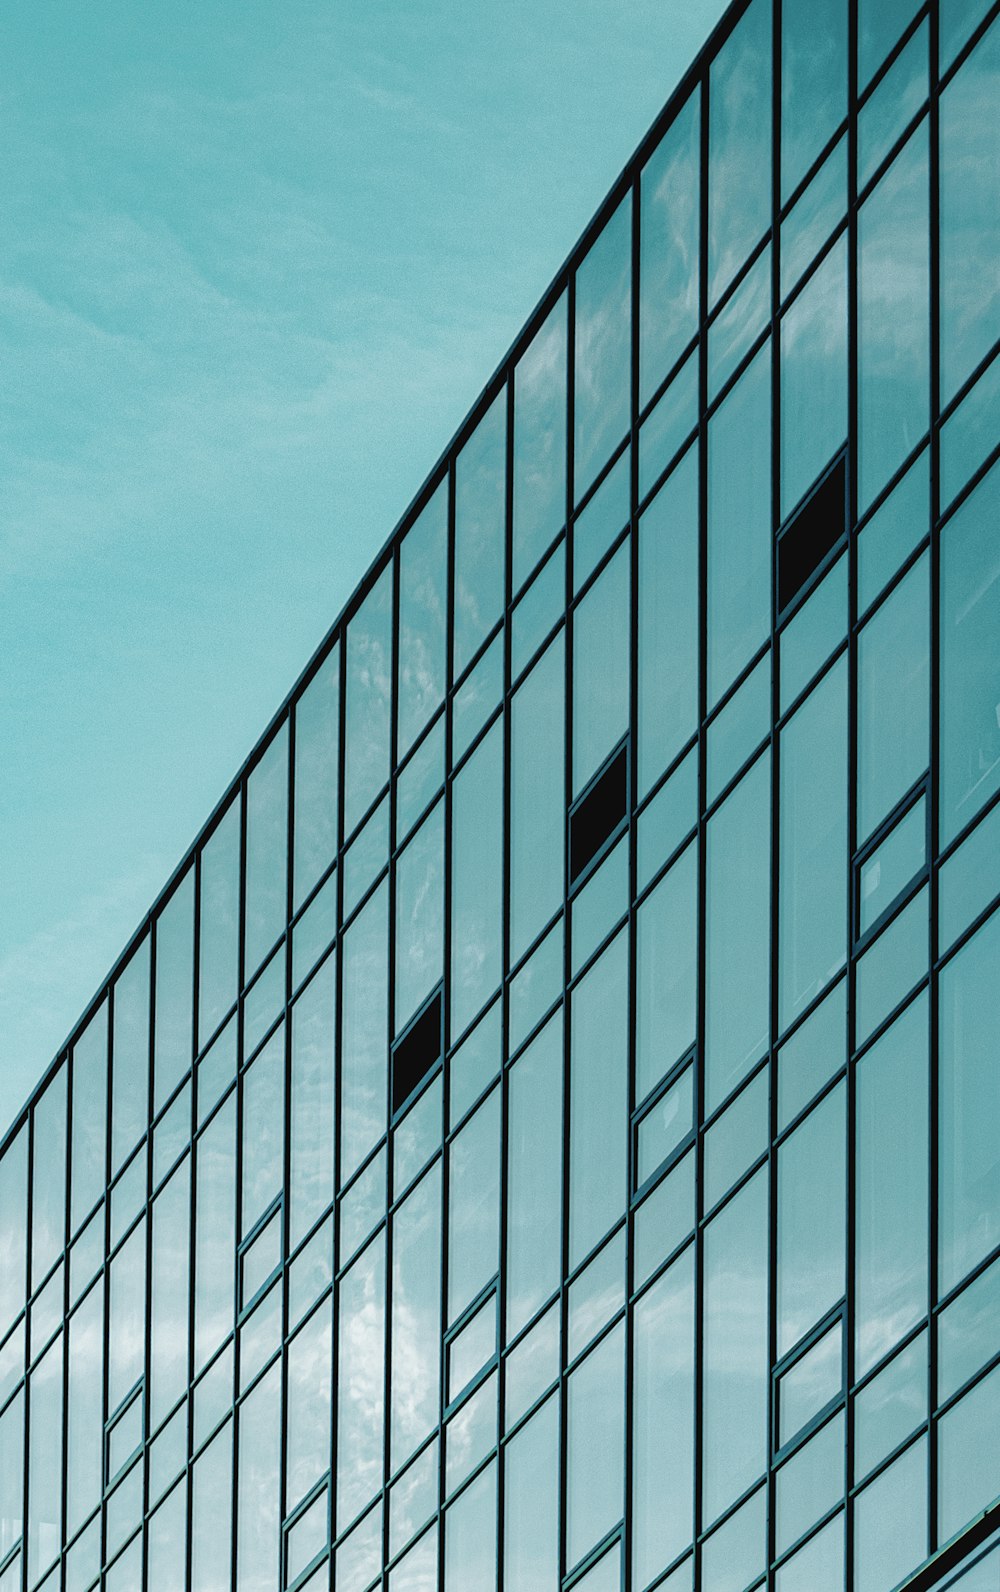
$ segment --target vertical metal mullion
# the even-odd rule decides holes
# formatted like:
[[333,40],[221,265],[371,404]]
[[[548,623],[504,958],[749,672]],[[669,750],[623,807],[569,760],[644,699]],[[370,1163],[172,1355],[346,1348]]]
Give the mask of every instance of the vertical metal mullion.
[[[33,1257],[32,1253],[34,1162],[37,1102],[31,1108],[27,1121],[26,1255],[25,1266],[24,1322],[25,1368],[22,1417],[23,1460],[22,1495],[21,1568],[22,1585],[27,1590],[28,1584],[29,1526],[29,1496],[31,1401],[32,1394],[30,1320],[30,1299],[33,1281]],[[103,1455],[102,1451],[102,1484],[103,1480]],[[68,1145],[68,1121],[67,1117],[67,1149]],[[106,1345],[104,1359],[106,1363]]]
[[[335,898],[336,946],[334,954],[334,1015],[333,1054],[335,1107],[333,1126],[333,1174],[334,1200],[332,1213],[331,1260],[333,1282],[331,1292],[331,1358],[330,1505],[331,1543],[336,1541],[342,1523],[338,1516],[338,1450],[340,1285],[337,1280],[340,1268],[339,1195],[341,1176],[340,1130],[343,988],[343,868],[346,787],[347,650],[345,625],[337,649],[338,676],[336,733],[338,745],[337,771],[335,857],[336,861]],[[335,1561],[331,1545],[331,1565]]]
[[575,494],[575,407],[574,403],[575,369],[576,276],[571,272],[567,285],[567,403],[566,452],[567,470],[566,493],[566,591],[564,735],[564,775],[561,823],[564,869],[562,1053],[562,1195],[561,1272],[559,1284],[560,1342],[560,1432],[561,1472],[559,1536],[560,1544],[559,1563],[562,1577],[574,1567],[566,1561],[569,1465],[568,1424],[568,1380],[565,1367],[568,1338],[566,1279],[570,1264],[571,1153],[570,1116],[572,1103],[570,1038],[571,1010],[567,992],[571,977],[571,912],[569,902],[569,868],[566,811],[572,786],[573,724],[573,554],[572,517]]
[[249,774],[241,782],[239,793],[240,809],[240,833],[237,922],[238,928],[237,1037],[238,1041],[235,1166],[236,1237],[232,1282],[235,1380],[233,1392],[232,1450],[231,1469],[232,1486],[231,1527],[231,1571],[234,1587],[239,1569],[237,1557],[239,1520],[239,1442],[242,1411],[239,1402],[242,1379],[242,1340],[239,1325],[241,1300],[240,1295],[240,1247],[243,1237],[243,1206],[242,1187],[245,1072],[244,1067],[244,1011],[243,990],[245,978],[246,934],[246,865],[247,859]]
[[288,1508],[287,1487],[288,1384],[289,1284],[288,1262],[291,1251],[291,1184],[292,1176],[291,1133],[293,1077],[292,1062],[292,991],[291,920],[294,908],[294,830],[296,715],[291,706],[287,715],[287,786],[285,925],[284,954],[285,1060],[285,1101],[283,1145],[282,1250],[281,1351],[280,1355],[278,1487],[279,1491],[279,1536],[282,1579],[284,1564],[284,1542],[283,1527]]

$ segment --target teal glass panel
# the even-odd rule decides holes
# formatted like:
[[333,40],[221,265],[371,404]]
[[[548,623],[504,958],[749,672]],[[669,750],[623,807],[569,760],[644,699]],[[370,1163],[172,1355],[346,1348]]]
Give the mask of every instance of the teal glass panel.
[[999,1366],[980,1382],[941,1419],[938,1425],[938,1541],[946,1541],[995,1500],[1000,1491],[1000,1453],[994,1435],[1000,1427],[1000,1370]]
[[772,46],[772,17],[770,0],[754,0],[712,63],[709,78],[709,128],[708,267],[709,303],[713,305],[769,224],[771,204]]
[[578,795],[629,727],[630,684],[630,544],[625,542],[573,612],[573,753],[572,796]]
[[943,75],[953,62],[974,31],[978,24],[990,9],[989,0],[939,0],[939,71]]
[[26,1125],[13,1137],[0,1161],[0,1207],[6,1215],[0,1226],[0,1342],[6,1335],[9,1327],[23,1307],[27,1291],[27,1236],[28,1129]]
[[761,1488],[747,1500],[703,1543],[701,1553],[701,1584],[711,1587],[714,1592],[743,1592],[763,1575],[767,1558],[766,1533],[767,1507],[766,1488]]
[[820,0],[820,4],[784,6],[781,13],[781,199],[784,204],[847,113],[848,61],[848,8],[846,0]]
[[633,1278],[635,1287],[639,1288],[652,1276],[666,1257],[674,1252],[693,1230],[695,1222],[695,1153],[689,1150],[643,1201],[635,1212],[633,1234]]
[[109,1411],[115,1411],[142,1376],[145,1358],[146,1288],[146,1219],[138,1224],[114,1258],[110,1266],[108,1340],[107,1399]]
[[780,642],[780,711],[784,714],[846,636],[848,621],[848,557],[843,553],[782,631]]
[[[0,1415],[0,1551],[5,1559],[21,1537],[23,1518],[24,1454],[24,1394],[22,1389]],[[20,1559],[16,1561],[16,1587],[12,1577],[8,1588],[0,1579],[0,1587],[5,1592],[21,1592]]]
[[766,1150],[769,1136],[769,1079],[765,1068],[736,1097],[705,1133],[703,1141],[703,1196],[705,1211],[710,1210]]
[[286,1377],[286,1513],[290,1513],[329,1469],[331,1434],[332,1306],[329,1298],[289,1344]]
[[513,590],[517,592],[566,520],[567,384],[567,308],[565,295],[561,296],[514,370]]
[[680,109],[641,173],[640,261],[640,407],[644,407],[697,328],[700,195],[700,100],[695,91]]
[[383,1470],[385,1351],[385,1237],[381,1234],[355,1263],[339,1284],[337,1379],[337,1435],[336,1528],[339,1535],[381,1487]]
[[500,1219],[500,1092],[496,1088],[451,1142],[449,1150],[448,1236],[448,1323],[453,1322],[497,1272],[499,1263]]
[[1000,131],[995,113],[997,76],[1000,72],[1000,26],[994,23],[940,96],[940,315],[941,403],[947,404],[1000,335],[1000,293],[992,267],[1000,247]]
[[637,1187],[641,1187],[673,1154],[694,1129],[694,1084],[693,1067],[689,1065],[643,1116],[636,1128],[636,1156],[635,1179]]
[[778,1444],[783,1447],[822,1410],[843,1392],[843,1331],[840,1319],[781,1376],[778,1386]]
[[503,691],[504,649],[504,638],[502,634],[497,636],[456,692],[453,701],[453,762],[458,763],[491,715],[499,705]]
[[147,1570],[148,1585],[162,1588],[164,1592],[182,1592],[185,1587],[187,1519],[187,1490],[184,1484],[176,1487],[148,1523]]
[[535,655],[545,639],[562,619],[566,604],[566,542],[562,538],[520,597],[512,616],[510,648],[512,681],[516,681]]
[[1000,430],[1000,358],[995,358],[942,428],[940,443],[941,499],[942,510],[947,508],[995,446]]
[[559,1399],[550,1399],[504,1449],[504,1592],[557,1592],[559,1581]]
[[771,721],[771,656],[769,651],[755,666],[709,726],[707,740],[706,777],[706,804],[711,805],[769,733]]
[[62,1333],[35,1366],[28,1381],[27,1514],[25,1532],[27,1581],[32,1587],[57,1556],[63,1528],[62,1492],[64,1339]]
[[388,1578],[388,1592],[433,1592],[439,1584],[438,1545],[438,1531],[436,1523],[406,1554],[394,1567]]
[[387,793],[356,835],[347,851],[342,864],[343,892],[342,912],[345,920],[350,917],[377,877],[387,866],[390,846],[390,803]]
[[346,1181],[385,1131],[387,1103],[387,1040],[388,970],[387,965],[388,891],[383,883],[345,934],[342,944],[343,1007],[341,1065],[341,1182]]
[[708,399],[712,402],[740,364],[770,319],[771,303],[771,252],[769,244],[764,249],[710,325],[708,336]]
[[697,843],[691,844],[643,903],[637,913],[637,976],[636,1101],[640,1102],[694,1041],[697,1012],[698,882]]
[[387,566],[347,627],[346,657],[345,754],[345,833],[350,835],[388,778],[390,750],[390,705],[392,678],[392,566]]
[[699,386],[699,349],[695,347],[643,423],[639,435],[638,495],[640,502],[646,497],[696,426],[698,418]]
[[629,520],[631,491],[631,450],[626,448],[575,521],[573,529],[573,587],[575,593],[580,589]]
[[196,1142],[195,1345],[194,1369],[197,1373],[233,1327],[233,1284],[235,1257],[235,1223],[236,1107],[235,1096],[231,1096]]
[[691,450],[644,513],[639,523],[638,632],[638,792],[641,798],[684,745],[696,727],[698,711],[698,450]]
[[449,1343],[447,1353],[448,1362],[446,1400],[450,1403],[462,1394],[490,1361],[495,1357],[497,1348],[497,1296],[494,1290]]
[[614,927],[627,913],[629,901],[629,845],[627,836],[623,836],[574,898],[571,910],[572,938],[571,972],[574,977],[587,962]]
[[926,1420],[928,1392],[928,1334],[926,1329],[901,1351],[854,1397],[854,1472],[856,1480],[863,1480],[866,1475]]
[[391,1341],[392,1345],[391,1466],[394,1470],[406,1461],[437,1422],[439,1402],[441,1309],[441,1168],[438,1162],[397,1211],[393,1220]]
[[858,290],[859,342],[858,408],[859,412],[859,509],[863,512],[927,429],[929,414],[929,330],[928,135],[926,121],[915,132],[862,207],[859,216],[859,267]]
[[600,1557],[574,1585],[581,1592],[619,1592],[622,1576],[622,1551],[620,1541],[616,1541],[614,1545]]
[[328,1493],[324,1489],[297,1518],[287,1533],[285,1540],[287,1584],[291,1585],[310,1567],[328,1543]]
[[776,1502],[775,1547],[779,1554],[786,1552],[808,1529],[843,1497],[845,1482],[844,1469],[845,1461],[844,1417],[842,1412],[830,1420],[785,1462],[777,1473],[775,1490]]
[[928,892],[926,886],[893,921],[858,962],[856,974],[855,1039],[857,1045],[863,1044],[901,1000],[928,971]]
[[281,1408],[281,1366],[275,1365],[241,1405],[238,1420],[238,1475],[236,1571],[241,1592],[273,1592],[278,1583],[280,1526],[279,1508]]
[[770,386],[770,345],[763,347],[709,423],[708,538],[707,602],[708,608],[708,705],[712,708],[768,635],[771,609],[771,480],[770,457],[771,411]]
[[845,236],[837,242],[784,315],[781,326],[781,479],[780,512],[782,519],[795,507],[846,438],[848,421],[847,314],[847,241]]
[[768,1214],[767,1169],[758,1172],[705,1228],[702,1420],[703,1424],[703,1519],[711,1522],[763,1472],[766,1462],[768,1397]]
[[444,783],[445,777],[445,719],[442,714],[397,775],[396,788],[395,843],[397,847],[401,846],[417,822],[421,818]]
[[339,1212],[339,1234],[341,1263],[348,1261],[383,1218],[387,1207],[387,1153],[384,1144],[341,1197]]
[[929,557],[925,554],[873,616],[860,634],[858,646],[858,839],[863,841],[925,770],[929,756],[929,658],[930,636]]
[[1000,1145],[995,1127],[1000,1114],[1000,1077],[996,1065],[997,992],[1000,987],[1000,914],[994,914],[944,969],[939,980],[940,1023],[939,1046],[939,1290],[945,1293],[1000,1241]]
[[565,1560],[574,1567],[605,1535],[623,1514],[624,1444],[624,1384],[625,1328],[621,1322],[583,1361],[568,1379],[566,1399],[567,1486]]
[[579,1264],[624,1210],[627,1198],[626,1177],[628,1093],[628,934],[622,931],[578,985],[571,998],[569,1267]]
[[[103,1485],[103,1330],[104,1326],[103,1289],[96,1287],[69,1321],[68,1333],[66,1428],[66,1534],[71,1538],[100,1502]],[[0,1422],[0,1432],[6,1442],[8,1436]],[[5,1463],[0,1461],[0,1475]]]
[[70,1146],[72,1173],[70,1211],[70,1231],[75,1232],[82,1218],[87,1215],[103,1192],[106,1183],[108,1058],[108,1003],[105,999],[73,1046],[72,1128]]
[[523,1055],[509,1075],[508,1089],[506,1230],[507,1250],[507,1342],[516,1335],[558,1285],[561,1272],[562,1194],[562,1021],[556,1015]]
[[625,433],[630,422],[631,270],[632,209],[630,193],[620,204],[576,271],[574,391],[574,500],[578,501]]
[[[439,1445],[436,1437],[391,1486],[389,1498],[389,1556],[394,1558],[413,1538],[437,1510],[439,1489]],[[382,1557],[380,1545],[375,1567],[380,1566]]]
[[452,785],[452,923],[451,946],[451,1018],[453,1035],[460,1035],[501,981],[501,958],[503,839],[503,739],[502,724],[493,728]]
[[339,776],[340,647],[336,646],[328,655],[295,706],[294,823],[293,846],[293,905],[297,909],[336,854],[338,836]]
[[1000,497],[1000,465],[994,467],[941,532],[940,653],[940,838],[943,845],[953,838],[1000,787],[1000,655],[995,643],[1000,625],[1000,542],[995,534]]
[[399,550],[399,640],[396,756],[403,757],[443,698],[445,688],[448,479],[442,481],[401,542]]
[[146,1129],[149,1105],[150,1006],[150,938],[147,934],[114,986],[112,1075],[111,1172],[115,1175]]
[[451,1058],[449,1066],[449,1120],[452,1126],[458,1123],[501,1069],[501,1009],[498,1001]]
[[859,867],[860,934],[864,934],[925,866],[927,858],[927,823],[926,800],[923,796],[907,812],[876,850]]
[[927,99],[929,71],[928,23],[925,19],[861,109],[858,124],[858,189],[863,189],[889,151]]
[[693,1249],[689,1249],[636,1304],[633,1319],[633,1393],[632,1552],[634,1584],[644,1588],[690,1544],[693,1532],[695,1380],[695,1290]]
[[152,1240],[149,1387],[149,1427],[155,1429],[185,1391],[188,1374],[190,1213],[191,1167],[187,1158],[157,1197],[152,1208]]
[[938,924],[939,952],[944,953],[967,925],[987,906],[1000,891],[1000,806],[995,806],[944,864],[939,872]]
[[286,947],[280,945],[244,997],[243,1006],[243,1059],[251,1057],[284,1007],[286,987]]
[[497,1441],[498,1413],[497,1375],[494,1371],[478,1388],[449,1420],[446,1430],[445,1494],[448,1498],[459,1489],[495,1446]]
[[697,820],[698,794],[698,765],[697,750],[693,748],[686,756],[639,816],[637,831],[637,891],[641,892],[694,827]]
[[67,1067],[64,1062],[46,1087],[32,1112],[31,1245],[31,1289],[36,1290],[63,1249],[66,1239],[67,1087]]
[[192,1063],[193,1040],[194,870],[190,868],[157,919],[155,926],[155,978],[154,1111],[158,1111]]
[[783,729],[780,736],[779,979],[779,1019],[784,1029],[840,971],[846,958],[848,867],[847,757],[848,747],[848,671],[846,658],[840,658]]
[[858,612],[863,615],[901,565],[929,530],[930,506],[929,450],[925,449],[863,528],[858,544]]
[[780,297],[783,301],[829,237],[845,213],[847,206],[847,137],[843,134],[781,224],[780,241]]
[[444,1592],[463,1592],[472,1587],[488,1592],[495,1592],[497,1581],[497,1487],[496,1464],[483,1471],[449,1508],[444,1520]]
[[232,1548],[230,1521],[233,1507],[232,1465],[233,1457],[233,1432],[231,1422],[219,1434],[197,1460],[192,1471],[191,1498],[191,1549],[190,1592],[215,1592],[230,1584]]
[[246,796],[246,850],[244,980],[248,981],[284,931],[287,915],[288,813],[289,774],[288,763],[288,726],[286,720],[249,777]]
[[285,1100],[285,1036],[283,1024],[243,1075],[241,1228],[244,1237],[282,1189]]
[[838,1515],[778,1570],[775,1580],[776,1592],[842,1592],[845,1582],[844,1524],[843,1515]]
[[846,1086],[842,1081],[781,1145],[778,1151],[778,1217],[777,1352],[780,1359],[845,1293],[846,1270]]
[[914,0],[860,0],[858,34],[858,90],[863,90],[913,16],[918,7]]
[[200,1049],[209,1040],[236,999],[239,973],[240,829],[240,802],[237,796],[231,802],[223,818],[202,850],[200,872],[200,911],[198,1028]]
[[562,994],[564,975],[564,923],[561,918],[550,930],[509,983],[508,1044],[510,1052],[514,1053]]
[[561,904],[564,884],[565,768],[563,744],[565,701],[564,671],[565,659],[564,636],[556,638],[513,698],[511,715],[510,960],[518,960],[537,933]]
[[707,831],[706,1016],[706,1111],[714,1110],[748,1072],[767,1044],[769,1023],[770,855],[770,759],[766,754],[760,758],[712,818]]
[[289,1244],[294,1247],[333,1200],[335,1075],[334,1049],[336,968],[335,958],[330,958],[291,1011],[290,1135],[288,1188],[289,1210]]
[[428,993],[440,982],[443,972],[444,938],[444,801],[438,803],[397,860],[395,876],[396,887],[394,1027],[398,1035]]
[[459,676],[503,612],[505,587],[507,387],[503,387],[456,458],[455,471],[455,529],[454,674]]
[[928,1072],[927,997],[918,998],[858,1063],[856,1087],[855,1364],[858,1377],[874,1365],[927,1312],[928,1240],[927,1149],[928,1139]]
[[519,1341],[516,1346],[507,1356],[505,1366],[505,1427],[509,1432],[536,1402],[557,1380],[559,1375],[561,1342],[561,1304],[557,1300]]
[[625,1308],[625,1230],[621,1229],[598,1252],[577,1276],[568,1290],[566,1357],[569,1363],[578,1358],[614,1316]]
[[995,1324],[1000,1310],[1000,1263],[995,1261],[958,1295],[938,1316],[938,1355],[937,1394],[939,1403],[947,1402],[996,1352]]

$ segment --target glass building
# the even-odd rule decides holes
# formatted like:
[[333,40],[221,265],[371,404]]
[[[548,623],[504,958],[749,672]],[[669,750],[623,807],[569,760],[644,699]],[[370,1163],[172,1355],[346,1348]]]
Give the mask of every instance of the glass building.
[[369,1592],[745,1592],[847,1592],[1000,1587],[1000,1090],[1000,6],[966,0],[740,0],[712,37],[3,1143],[0,1161],[0,1592]]

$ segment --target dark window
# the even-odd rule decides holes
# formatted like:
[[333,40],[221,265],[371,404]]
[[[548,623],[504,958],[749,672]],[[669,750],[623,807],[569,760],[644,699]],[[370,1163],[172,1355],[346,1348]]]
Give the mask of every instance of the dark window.
[[570,885],[577,882],[619,829],[627,815],[628,793],[628,747],[624,743],[594,779],[571,810],[569,824]]
[[778,608],[782,611],[795,599],[846,532],[846,455],[841,454],[783,530],[778,541],[777,570]]
[[392,1110],[394,1115],[403,1106],[440,1059],[442,1051],[442,1000],[439,987],[415,1017],[392,1049]]

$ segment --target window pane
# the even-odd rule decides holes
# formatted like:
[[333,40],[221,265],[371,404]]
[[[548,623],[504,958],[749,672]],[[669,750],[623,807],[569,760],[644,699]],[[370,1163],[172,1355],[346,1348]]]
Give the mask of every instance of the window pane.
[[454,675],[459,675],[502,613],[504,604],[507,404],[507,387],[503,387],[455,461],[455,604]]
[[1000,656],[995,639],[1000,630],[1000,545],[996,533],[1000,488],[1000,467],[995,466],[941,533],[941,697],[940,779],[941,783],[941,843],[953,838],[1000,786]]
[[700,99],[697,91],[689,97],[644,168],[641,177],[640,344],[640,407],[644,407],[697,329],[700,195]]
[[898,1586],[927,1556],[927,1440],[923,1437],[860,1495],[855,1503],[855,1592],[882,1592],[885,1588]]
[[457,777],[452,788],[452,843],[451,1036],[460,1036],[500,983],[503,871],[503,726],[496,724]]
[[784,203],[847,113],[847,44],[848,24],[846,0],[815,0],[808,6],[796,4],[781,7],[781,198]]
[[28,1128],[24,1127],[10,1143],[0,1161],[0,1208],[6,1216],[0,1226],[0,1340],[4,1337],[25,1302],[27,1287],[27,1209]]
[[[66,1431],[67,1498],[66,1505],[66,1534],[71,1537],[100,1501],[103,1487],[103,1396],[104,1324],[103,1291],[99,1285],[91,1291],[84,1303],[71,1319],[69,1327],[68,1384]],[[0,1445],[8,1439],[0,1422]],[[0,1507],[0,1537],[3,1532],[3,1511]],[[0,1476],[5,1469],[6,1455],[0,1462]]]
[[694,1041],[697,1015],[698,928],[697,907],[697,843],[692,843],[643,903],[637,915],[637,960],[636,1103],[641,1103],[660,1079]]
[[698,449],[692,448],[643,515],[639,525],[638,644],[638,797],[642,797],[683,746],[696,726],[698,707]]
[[859,325],[859,509],[863,511],[927,429],[929,414],[929,317],[928,138],[926,122],[919,127],[859,212]]
[[566,519],[567,369],[567,311],[565,294],[557,303],[515,369],[513,548],[513,585],[516,593]]
[[1000,1078],[996,1064],[997,992],[1000,987],[1000,914],[994,914],[946,967],[940,977],[940,1224],[939,1291],[944,1294],[1000,1241]]
[[574,612],[573,626],[573,797],[581,791],[629,727],[630,633],[630,545],[626,541]]
[[246,881],[244,978],[248,981],[285,928],[287,915],[288,781],[288,727],[285,723],[250,776],[247,787]]
[[563,1104],[562,1099],[563,1051],[561,1018],[554,1017],[516,1063],[509,1077],[507,1140],[507,1340],[512,1339],[557,1286],[561,1273]]
[[732,390],[709,424],[708,627],[709,708],[713,707],[768,634],[771,610],[771,442],[770,347],[765,346]]
[[929,557],[925,554],[860,633],[858,648],[858,841],[864,840],[926,769],[929,755],[929,646],[930,642]]
[[584,1258],[624,1210],[627,1198],[626,1175],[628,1091],[628,933],[621,933],[575,989],[571,1005],[569,1264],[571,1268]]
[[711,66],[709,86],[710,128],[709,215],[709,304],[713,304],[769,224],[771,204],[771,97],[772,32],[770,0],[754,0]]
[[398,1034],[426,996],[440,981],[443,975],[444,907],[444,804],[442,800],[424,822],[396,863],[396,965],[394,1027]]
[[283,1023],[243,1076],[242,1163],[241,1236],[246,1235],[282,1189],[285,1098],[285,1032]]
[[152,1206],[152,1252],[151,1347],[149,1369],[149,1426],[153,1431],[184,1391],[188,1377],[188,1351],[191,1163],[188,1157],[161,1192]]
[[841,658],[782,731],[780,741],[780,1021],[782,1030],[844,966],[847,930],[847,660]]
[[108,1003],[105,999],[73,1047],[73,1093],[71,1149],[72,1182],[70,1229],[72,1234],[103,1192],[107,1180],[106,1161],[108,1062]]
[[781,332],[781,519],[796,505],[846,438],[848,418],[847,317],[847,239],[839,240],[782,319]]
[[565,777],[564,730],[565,697],[564,672],[564,636],[556,638],[513,698],[511,730],[511,850],[510,957],[514,963],[562,902],[564,879]]
[[296,909],[336,854],[338,836],[340,651],[339,645],[332,650],[295,706],[294,898]]
[[340,1534],[381,1487],[383,1474],[385,1346],[385,1239],[383,1233],[373,1242],[340,1283],[339,1306],[337,1384],[338,1392],[336,1529]]
[[1000,296],[992,266],[1000,246],[1000,148],[995,110],[997,82],[1000,71],[1000,27],[995,22],[942,95],[940,109],[940,195],[942,404],[948,402],[1000,334]]
[[621,1517],[623,1510],[624,1433],[624,1324],[619,1324],[570,1376],[567,1389],[567,1447],[566,1564],[575,1566]]
[[230,1422],[202,1454],[193,1468],[191,1512],[191,1592],[218,1592],[230,1584],[231,1560],[231,1535],[230,1522],[233,1503],[232,1466],[233,1431]]
[[341,1184],[349,1178],[386,1129],[388,1048],[387,1041],[388,971],[387,959],[388,889],[383,883],[348,930],[343,941],[343,998],[341,1076]]
[[334,1040],[336,963],[332,956],[293,1008],[291,1018],[290,1160],[289,1172],[289,1241],[293,1248],[333,1200],[335,1072]]
[[233,1326],[233,1307],[235,1248],[235,1139],[236,1117],[235,1096],[232,1096],[200,1137],[196,1151],[197,1183],[196,1203],[197,1229],[195,1252],[195,1371],[199,1370]]
[[209,1040],[236,999],[239,973],[240,827],[240,798],[236,795],[201,853],[200,883],[199,991],[198,1018],[199,1050]]
[[32,1372],[29,1383],[28,1502],[26,1537],[27,1584],[32,1587],[58,1555],[62,1530],[63,1392],[64,1339],[61,1333]]
[[390,705],[392,670],[392,565],[387,566],[347,629],[346,705],[345,832],[350,834],[388,778],[390,750]]
[[391,1468],[398,1469],[430,1431],[438,1419],[441,1313],[441,1163],[436,1164],[397,1212],[393,1221],[391,1346],[392,1350],[392,1387]]
[[445,1592],[465,1592],[474,1587],[479,1592],[494,1592],[497,1578],[497,1468],[493,1462],[449,1509],[445,1518]]
[[706,1011],[706,1111],[714,1110],[747,1072],[767,1044],[769,1026],[770,859],[770,758],[762,755],[709,823],[707,833]]
[[555,1592],[558,1586],[559,1498],[559,1400],[552,1397],[505,1448],[504,1501],[505,1528],[504,1549],[504,1592]]
[[858,50],[859,90],[864,88],[904,29],[917,8],[916,0],[860,0]]
[[449,1226],[448,1323],[452,1322],[497,1272],[499,1261],[500,1215],[500,1092],[496,1088],[452,1142],[449,1151]]
[[446,580],[448,489],[445,478],[402,541],[399,553],[399,631],[397,757],[402,758],[442,699],[445,686],[446,627]]
[[692,1246],[639,1301],[634,1312],[633,1409],[633,1575],[637,1586],[645,1588],[665,1565],[673,1561],[692,1539],[694,1486],[695,1320],[694,1256]]
[[145,1130],[148,1116],[150,1031],[150,938],[148,934],[116,983],[114,989],[114,1003],[112,1077],[112,1139],[111,1172],[116,1173]]
[[193,1021],[194,869],[190,868],[157,920],[155,927],[155,1030],[154,1053],[154,1111],[163,1105],[175,1085],[192,1065]]
[[[938,1541],[947,1541],[979,1512],[988,1508],[1000,1491],[1000,1453],[994,1436],[1000,1427],[1000,1370],[998,1366],[943,1416],[938,1428]],[[984,1583],[984,1592],[998,1567],[994,1562]]]
[[846,1087],[841,1082],[778,1149],[778,1308],[777,1349],[779,1360],[845,1294],[846,1195]]
[[588,253],[576,274],[574,404],[574,501],[578,501],[627,430],[630,418],[631,272],[631,194],[623,200]]
[[243,1403],[239,1412],[237,1575],[240,1592],[276,1592],[279,1578],[279,1502],[281,1411],[281,1364],[274,1366]]
[[856,1375],[861,1376],[927,1311],[927,1240],[928,1041],[926,995],[917,999],[859,1063],[857,1077],[856,1134]]
[[31,1247],[31,1288],[38,1288],[66,1242],[67,1066],[63,1063],[33,1109],[33,1135]]

